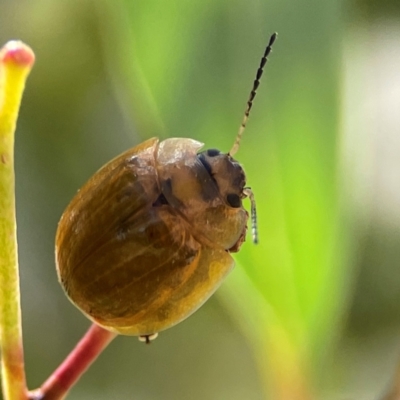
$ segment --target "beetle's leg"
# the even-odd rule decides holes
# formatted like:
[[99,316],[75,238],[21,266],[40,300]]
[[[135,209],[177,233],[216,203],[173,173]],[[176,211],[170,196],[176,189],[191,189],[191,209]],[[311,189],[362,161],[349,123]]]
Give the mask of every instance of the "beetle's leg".
[[256,204],[253,192],[250,187],[247,187],[243,189],[243,194],[250,198],[251,206],[251,217],[252,237],[253,243],[256,244],[258,243],[258,238],[257,219]]
[[147,344],[150,344],[152,340],[156,339],[158,335],[158,333],[152,333],[154,334],[142,335],[141,335],[138,337],[139,341],[143,342]]

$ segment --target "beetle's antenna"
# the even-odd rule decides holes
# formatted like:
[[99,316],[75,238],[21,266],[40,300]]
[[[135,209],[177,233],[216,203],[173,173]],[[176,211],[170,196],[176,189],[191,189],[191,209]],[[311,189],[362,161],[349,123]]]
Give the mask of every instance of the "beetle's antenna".
[[277,33],[273,33],[266,48],[258,69],[256,75],[251,92],[250,93],[243,119],[234,143],[231,149],[228,154],[232,156],[238,151],[241,139],[246,126],[253,103],[253,101],[256,95],[256,91],[260,83],[261,78],[263,73],[263,69],[266,64],[268,60],[267,58],[272,51],[272,47],[277,37]]
[[247,187],[248,188],[244,188],[243,193],[247,196],[249,197],[251,204],[251,219],[252,235],[253,243],[256,244],[258,243],[258,238],[257,219],[256,204],[255,200],[254,195],[251,189]]

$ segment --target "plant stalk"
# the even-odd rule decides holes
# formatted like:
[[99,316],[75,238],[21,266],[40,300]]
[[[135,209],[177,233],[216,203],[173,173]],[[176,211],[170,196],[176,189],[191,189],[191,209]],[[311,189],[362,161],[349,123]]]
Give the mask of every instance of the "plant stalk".
[[26,80],[34,62],[34,55],[31,49],[21,42],[13,41],[7,43],[0,51],[0,336],[2,387],[4,400],[26,400],[27,396],[22,338],[19,278],[16,229],[15,192],[14,153],[14,136],[18,114]]

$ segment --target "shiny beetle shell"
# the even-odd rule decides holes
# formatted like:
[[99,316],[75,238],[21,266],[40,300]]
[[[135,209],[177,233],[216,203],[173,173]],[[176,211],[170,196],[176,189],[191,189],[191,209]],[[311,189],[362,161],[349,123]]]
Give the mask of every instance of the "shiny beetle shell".
[[71,301],[93,321],[109,330],[128,335],[146,336],[166,329],[180,322],[195,311],[211,296],[234,265],[230,252],[238,251],[245,238],[248,214],[241,204],[244,197],[245,177],[243,169],[230,155],[211,150],[198,153],[203,144],[191,139],[174,138],[161,141],[153,138],[125,152],[101,168],[80,190],[66,209],[59,223],[56,238],[56,257],[59,280]]

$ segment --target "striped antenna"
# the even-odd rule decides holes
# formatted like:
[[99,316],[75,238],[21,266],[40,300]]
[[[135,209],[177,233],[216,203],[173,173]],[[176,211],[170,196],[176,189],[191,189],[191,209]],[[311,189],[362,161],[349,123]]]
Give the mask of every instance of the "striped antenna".
[[270,38],[269,42],[266,48],[258,69],[256,75],[250,95],[247,104],[243,119],[234,143],[231,149],[228,154],[232,156],[238,151],[240,144],[241,139],[246,126],[253,103],[253,101],[256,95],[256,91],[260,83],[261,78],[263,73],[263,69],[268,61],[268,57],[272,50],[272,46],[277,38],[277,33],[274,33]]

